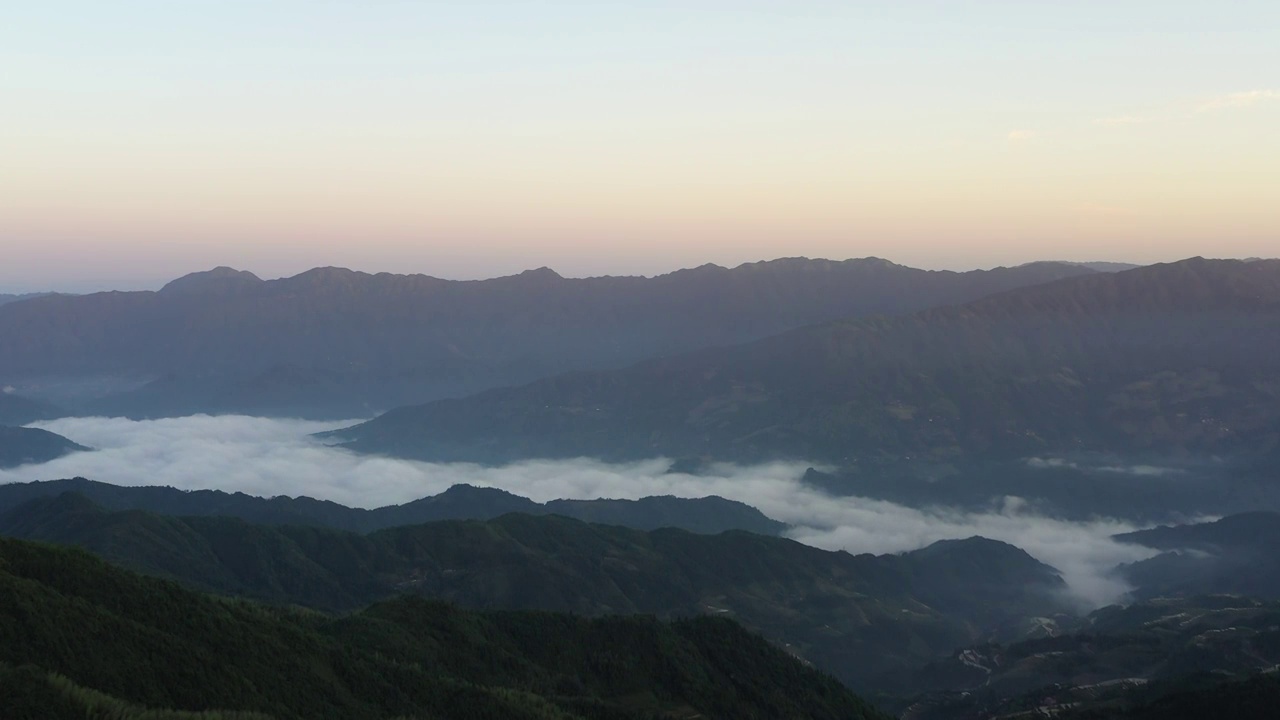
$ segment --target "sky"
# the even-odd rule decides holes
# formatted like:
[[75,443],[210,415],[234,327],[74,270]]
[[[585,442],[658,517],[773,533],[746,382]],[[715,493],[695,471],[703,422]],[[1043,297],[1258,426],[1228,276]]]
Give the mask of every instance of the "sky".
[[965,269],[1042,259],[1160,261],[1192,256],[1274,256],[1280,238],[1280,3],[1120,0],[1075,2],[987,1],[490,2],[239,0],[4,2],[0,37],[0,292],[153,287],[184,273],[226,264],[272,278],[324,265],[459,278],[491,277],[547,265],[566,275],[653,274],[709,262],[728,265],[782,256],[883,257],[915,267]]

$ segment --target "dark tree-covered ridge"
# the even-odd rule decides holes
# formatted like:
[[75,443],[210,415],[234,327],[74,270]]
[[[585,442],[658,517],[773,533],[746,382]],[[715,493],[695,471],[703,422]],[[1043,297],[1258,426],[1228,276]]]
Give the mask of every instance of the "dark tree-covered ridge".
[[259,713],[279,718],[486,718],[654,720],[659,717],[877,719],[884,717],[835,681],[727,620],[704,618],[667,624],[645,617],[588,619],[547,613],[477,613],[422,599],[396,599],[343,618],[203,596],[172,583],[119,570],[81,551],[13,540],[0,540],[0,688],[0,714],[7,718],[83,718],[93,706],[118,712],[110,717],[144,717],[142,710],[222,711],[204,720],[227,717],[231,711]]

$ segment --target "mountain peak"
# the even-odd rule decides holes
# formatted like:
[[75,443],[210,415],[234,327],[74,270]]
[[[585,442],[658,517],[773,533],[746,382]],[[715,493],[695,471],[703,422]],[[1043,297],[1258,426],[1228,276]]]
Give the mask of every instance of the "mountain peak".
[[953,557],[967,555],[998,553],[1013,557],[1031,557],[1022,549],[1003,541],[992,539],[977,535],[966,538],[939,540],[923,548],[910,553],[920,558],[949,556]]
[[252,273],[225,266],[220,266],[210,270],[189,274],[171,281],[159,291],[164,294],[194,294],[217,293],[223,294],[261,283],[261,279]]
[[523,501],[525,498],[498,488],[484,487],[463,483],[456,483],[437,495],[427,499],[435,500],[485,498],[515,498]]
[[1001,577],[1022,583],[1043,583],[1054,586],[1061,586],[1063,582],[1057,569],[1038,560],[1022,549],[1008,543],[979,536],[974,536],[964,539],[941,540],[923,548],[903,554],[905,558],[914,563],[919,571],[939,578],[967,573],[981,573],[989,577]]
[[351,278],[365,274],[345,268],[333,266],[325,266],[311,269],[286,279],[289,283],[317,285],[339,282],[348,282]]
[[516,277],[531,279],[550,281],[564,279],[561,275],[554,270],[545,266],[537,268],[526,270],[518,274]]

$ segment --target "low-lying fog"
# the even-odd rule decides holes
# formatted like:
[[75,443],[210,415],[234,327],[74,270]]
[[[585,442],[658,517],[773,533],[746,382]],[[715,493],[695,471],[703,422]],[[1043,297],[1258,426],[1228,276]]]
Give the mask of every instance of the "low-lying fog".
[[1088,606],[1100,606],[1121,598],[1128,588],[1108,573],[1116,564],[1151,557],[1153,551],[1112,541],[1110,535],[1137,529],[1134,523],[1109,517],[1075,521],[1043,516],[1019,498],[1007,495],[982,510],[929,506],[916,507],[860,497],[835,497],[799,482],[808,465],[782,462],[750,466],[714,465],[699,475],[668,474],[669,461],[662,459],[612,465],[589,459],[529,461],[495,468],[468,464],[436,464],[358,455],[325,445],[309,437],[312,433],[351,425],[236,416],[197,416],[141,422],[118,418],[68,418],[36,425],[98,450],[70,455],[52,462],[0,472],[0,482],[43,480],[80,476],[117,485],[159,485],[187,489],[211,488],[263,496],[304,495],[364,508],[401,503],[440,492],[457,483],[500,488],[541,502],[554,499],[637,498],[653,495],[692,497],[717,495],[753,505],[772,518],[794,525],[790,537],[813,546],[859,553],[888,553],[915,549],[940,539],[982,536],[1009,542],[1059,569],[1077,597]]

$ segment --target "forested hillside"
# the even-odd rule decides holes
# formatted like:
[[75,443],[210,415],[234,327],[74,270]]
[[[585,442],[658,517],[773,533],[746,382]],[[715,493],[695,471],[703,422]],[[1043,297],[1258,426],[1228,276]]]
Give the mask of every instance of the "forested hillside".
[[175,518],[136,511],[107,512],[79,495],[34,500],[0,517],[0,535],[79,545],[131,569],[181,581],[199,589],[335,611],[351,610],[405,592],[473,607],[567,612],[596,617],[617,614],[651,614],[669,618],[708,615],[732,618],[861,689],[885,672],[949,654],[955,648],[992,637],[1015,636],[1030,618],[1060,612],[1069,606],[1058,573],[1012,546],[979,538],[941,543],[911,554],[875,556],[822,551],[793,541],[735,531],[712,536],[670,529],[647,532],[584,523],[559,516],[506,515],[491,521],[442,522],[382,530],[367,536],[313,527],[251,525],[237,519],[214,517]]
[[149,710],[220,711],[203,719],[238,717],[230,711],[288,718],[552,719],[655,720],[661,717],[862,719],[883,717],[839,684],[727,620],[704,618],[666,624],[647,617],[587,619],[546,613],[476,613],[421,599],[396,599],[343,618],[202,596],[172,583],[117,570],[83,552],[12,540],[0,540],[0,678],[5,719],[181,717]]

